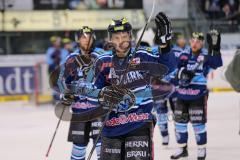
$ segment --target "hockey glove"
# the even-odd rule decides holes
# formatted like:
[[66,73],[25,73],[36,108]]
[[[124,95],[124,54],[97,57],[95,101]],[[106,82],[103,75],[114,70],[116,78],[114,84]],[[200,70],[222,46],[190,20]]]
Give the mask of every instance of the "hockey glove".
[[188,70],[186,69],[188,68],[183,67],[181,68],[180,69],[177,74],[177,78],[179,81],[179,85],[181,86],[185,86],[189,85],[191,81],[195,74],[194,71]]
[[221,36],[219,32],[216,30],[214,29],[212,30],[208,33],[207,34],[208,51],[212,55],[216,54],[220,54],[220,48],[221,40]]
[[157,31],[155,35],[155,43],[159,45],[165,45],[169,43],[171,39],[172,30],[171,25],[171,23],[167,16],[162,12],[159,12],[155,18],[155,22],[157,29]]
[[110,107],[113,106],[117,107],[119,104],[125,100],[126,100],[128,104],[129,102],[129,106],[132,106],[135,102],[135,97],[132,92],[128,89],[124,87],[120,86],[107,86],[102,89],[99,94],[99,100],[100,104],[104,105],[106,108],[106,106]]
[[60,102],[64,105],[69,106],[73,103],[78,99],[78,97],[74,95],[69,93],[64,93],[66,94],[61,94],[60,97]]

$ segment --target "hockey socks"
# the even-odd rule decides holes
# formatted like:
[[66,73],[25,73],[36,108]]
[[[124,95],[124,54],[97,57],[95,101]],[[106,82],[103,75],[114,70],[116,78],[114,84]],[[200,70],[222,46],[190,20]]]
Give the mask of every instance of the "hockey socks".
[[86,152],[86,146],[84,145],[74,143],[73,145],[71,157],[71,160],[85,160]]

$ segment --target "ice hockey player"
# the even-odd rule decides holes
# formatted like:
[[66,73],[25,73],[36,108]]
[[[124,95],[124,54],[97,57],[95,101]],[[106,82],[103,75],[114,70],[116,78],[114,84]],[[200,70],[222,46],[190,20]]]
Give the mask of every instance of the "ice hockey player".
[[[111,112],[107,120],[103,129],[102,138],[101,160],[153,160],[152,135],[152,117],[151,112],[153,105],[153,100],[148,97],[136,96],[145,92],[147,86],[144,82],[142,72],[136,71],[129,71],[126,75],[125,79],[123,79],[124,85],[129,85],[131,90],[136,97],[136,104],[124,110],[122,106],[118,106],[118,109]],[[163,13],[159,13],[155,19],[157,27],[156,39],[159,45],[160,52],[156,56],[146,50],[142,49],[137,50],[136,54],[132,55],[134,50],[131,46],[132,34],[132,26],[125,18],[118,20],[114,20],[108,27],[109,38],[110,42],[114,44],[115,50],[111,56],[106,56],[100,57],[96,63],[97,68],[101,68],[95,72],[99,73],[94,84],[99,88],[103,88],[99,95],[106,101],[112,101],[112,97],[118,93],[114,91],[114,85],[118,85],[121,81],[122,76],[129,62],[130,64],[146,62],[155,62],[167,65],[171,67],[171,59],[173,55],[170,50],[171,30],[171,26],[169,20]],[[113,89],[108,89],[110,88],[112,84]],[[106,86],[107,83],[110,86]]]
[[182,51],[189,49],[190,49],[190,47],[187,43],[187,41],[185,35],[182,33],[177,33],[176,38],[176,44],[173,45],[172,47],[173,47],[172,49],[175,55],[175,57],[179,57]]
[[[168,99],[161,99],[155,102],[154,103],[154,108],[156,112],[157,123],[156,123],[159,128],[162,138],[162,144],[163,146],[167,146],[169,143],[169,136],[168,125],[168,121],[172,119],[171,113],[174,111],[174,107],[176,104],[177,99],[176,94],[177,93],[173,93]],[[176,44],[172,45],[172,52],[174,53],[176,60],[177,61],[178,61],[180,54],[185,50],[191,49],[189,45],[187,45],[185,36],[181,33],[178,33],[176,36]],[[174,77],[171,77],[171,81],[170,82],[177,87],[178,86],[177,81]],[[155,55],[155,52],[157,52],[157,48],[156,47],[152,47],[152,51]],[[177,65],[174,66],[177,68]],[[169,107],[167,106],[168,104],[169,106]],[[167,75],[170,76],[172,75]]]
[[[139,65],[145,62],[151,62],[157,64],[163,64],[169,67],[170,72],[173,64],[171,60],[174,56],[171,51],[170,47],[171,33],[171,27],[170,22],[164,13],[160,13],[156,16],[155,20],[157,28],[157,32],[155,37],[156,41],[159,45],[159,51],[158,55],[154,55],[146,50],[142,49],[138,49],[136,53],[133,53],[134,49],[131,45],[132,35],[132,26],[125,18],[118,20],[113,20],[111,24],[108,26],[109,40],[114,47],[113,48],[112,55],[105,55],[100,57],[95,64],[95,86],[101,90],[97,97],[97,101],[104,103],[103,108],[112,108],[107,104],[116,104],[108,116],[102,132],[101,160],[153,160],[152,126],[153,118],[151,112],[153,105],[153,100],[151,96],[143,96],[150,89],[151,94],[151,90],[146,82],[145,76],[140,70],[128,70],[128,64],[133,65]],[[125,96],[122,93],[127,90],[133,94],[135,98],[134,105],[128,105],[130,100],[124,102],[124,104],[117,102]],[[69,101],[72,101],[70,97]]]
[[222,65],[222,61],[221,57],[220,48],[221,37],[219,32],[215,30],[211,30],[207,35],[208,51],[203,48],[204,44],[204,37],[203,33],[199,32],[193,32],[190,41],[190,45],[191,49],[183,51],[180,56],[177,71],[177,75],[179,86],[177,90],[177,104],[174,109],[176,137],[179,147],[176,153],[171,156],[171,159],[180,159],[184,157],[188,157],[188,150],[187,146],[188,138],[188,130],[187,126],[189,121],[191,122],[195,133],[196,142],[198,147],[198,160],[205,160],[207,152],[206,153],[207,135],[206,127],[207,117],[207,108],[208,90],[206,85],[207,81],[206,77],[210,69],[216,69]]
[[[59,82],[59,87],[62,87],[62,84],[67,84],[76,83],[80,81],[85,81],[86,76],[90,70],[82,67],[91,67],[93,61],[101,55],[105,53],[105,51],[99,48],[94,47],[94,42],[96,39],[93,29],[87,26],[83,26],[80,30],[76,32],[76,40],[79,46],[77,50],[69,55],[66,60],[66,62],[61,69],[62,77],[60,73]],[[95,140],[99,133],[99,129],[101,126],[101,119],[97,119],[93,121],[83,122],[71,122],[69,131],[68,140],[73,143],[72,153],[71,156],[71,160],[85,160],[86,152],[86,148],[89,142],[90,136],[95,144]],[[92,106],[88,102],[88,97],[84,96],[80,96],[78,97],[74,97],[75,103],[72,104],[72,111],[77,114],[81,109],[79,108],[89,108]],[[66,105],[69,105],[67,100],[70,95],[66,94],[61,96],[61,102]],[[97,156],[99,160],[100,154],[100,150],[101,146],[100,139],[96,146]],[[90,82],[94,79],[89,79]],[[86,58],[81,58],[80,56],[84,57]],[[82,61],[85,59],[87,61]]]

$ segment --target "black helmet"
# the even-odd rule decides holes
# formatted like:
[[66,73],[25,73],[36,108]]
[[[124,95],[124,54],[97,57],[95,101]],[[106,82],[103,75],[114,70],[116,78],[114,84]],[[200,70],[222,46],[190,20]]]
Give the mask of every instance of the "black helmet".
[[111,24],[109,25],[107,30],[108,30],[109,35],[113,34],[111,33],[122,32],[127,32],[131,33],[132,29],[132,26],[131,25],[126,18],[123,18],[119,20],[112,20]]
[[87,26],[84,26],[76,32],[75,36],[76,42],[79,38],[79,37],[83,36],[81,35],[89,34],[93,37],[94,41],[96,38],[95,34],[93,30],[93,29]]
[[193,32],[192,35],[191,39],[192,38],[202,40],[204,40],[204,34],[201,32]]

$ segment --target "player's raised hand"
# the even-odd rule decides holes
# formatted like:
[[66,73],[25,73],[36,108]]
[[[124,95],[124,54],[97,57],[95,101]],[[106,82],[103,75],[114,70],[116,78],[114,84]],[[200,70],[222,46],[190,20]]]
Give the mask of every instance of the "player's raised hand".
[[157,28],[157,31],[155,37],[155,43],[161,45],[163,45],[168,44],[171,39],[172,31],[171,23],[167,16],[162,12],[160,12],[156,15],[155,19],[155,23]]
[[209,49],[209,53],[216,53],[220,54],[220,50],[221,38],[221,34],[216,30],[215,29],[211,30],[208,34],[207,32],[207,41]]

